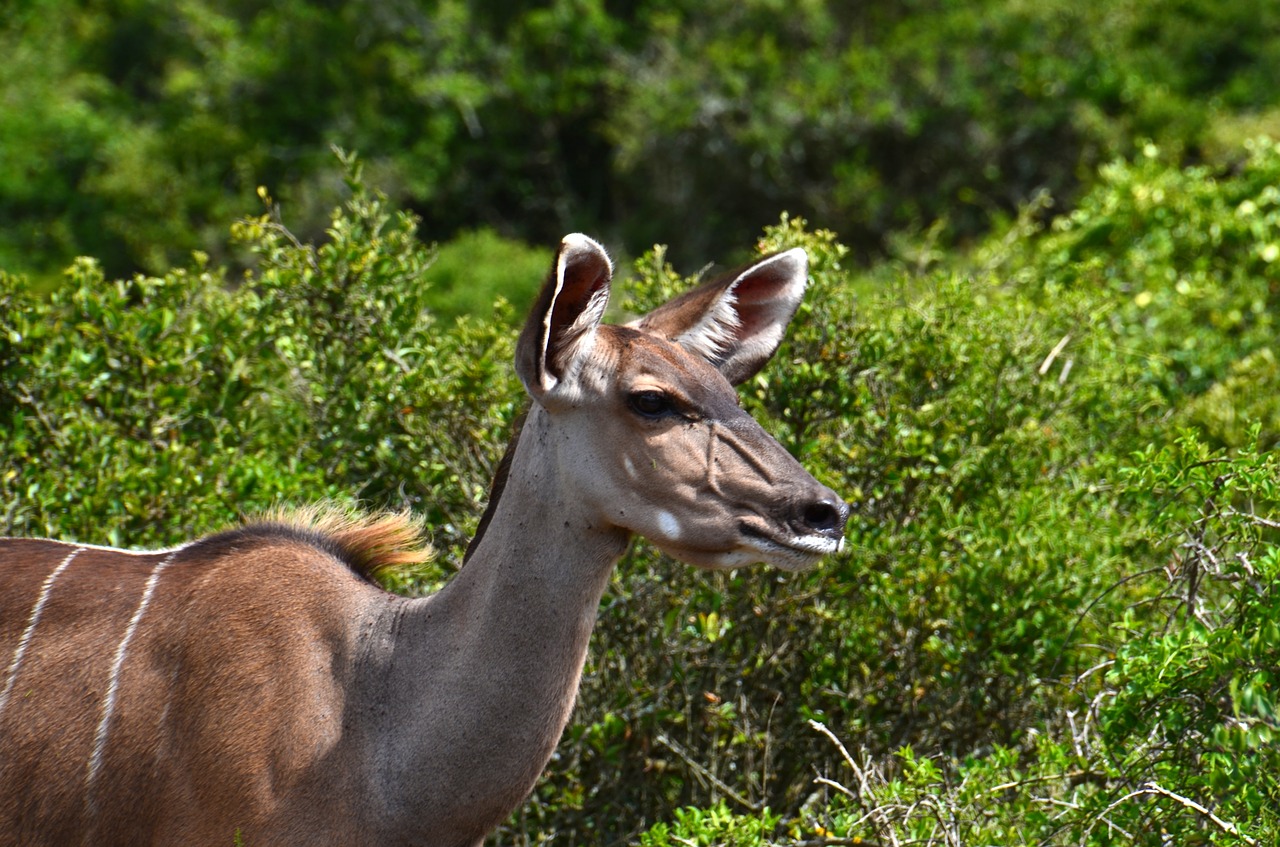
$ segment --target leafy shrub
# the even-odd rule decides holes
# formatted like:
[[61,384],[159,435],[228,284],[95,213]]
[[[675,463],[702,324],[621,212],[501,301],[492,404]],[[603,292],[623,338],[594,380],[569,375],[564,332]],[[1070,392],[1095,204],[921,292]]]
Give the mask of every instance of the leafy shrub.
[[[744,390],[746,401],[820,478],[856,501],[848,551],[809,575],[787,578],[752,571],[708,579],[651,559],[642,549],[624,562],[604,607],[571,744],[538,794],[548,811],[580,806],[591,839],[624,836],[610,810],[729,801],[749,819],[763,806],[793,814],[812,791],[813,773],[837,773],[843,761],[807,721],[828,725],[893,777],[892,752],[909,744],[920,758],[984,761],[984,750],[1011,749],[1017,763],[1038,756],[1035,732],[1070,739],[1057,715],[1089,713],[1076,690],[1076,677],[1097,663],[1097,644],[1117,649],[1115,626],[1128,619],[1135,630],[1164,626],[1150,601],[1163,594],[1168,528],[1153,524],[1151,484],[1128,488],[1122,474],[1138,452],[1172,443],[1170,422],[1237,408],[1242,395],[1268,410],[1266,362],[1272,348],[1275,287],[1264,253],[1275,232],[1240,217],[1240,204],[1264,202],[1277,175],[1275,147],[1261,143],[1241,171],[1222,176],[1203,168],[1178,170],[1151,156],[1110,167],[1077,212],[1037,235],[1030,219],[995,237],[971,257],[920,272],[918,264],[851,273],[835,237],[787,219],[762,239],[762,250],[802,243],[812,258],[813,287],[775,365]],[[641,311],[683,284],[658,253],[640,259],[631,312]],[[1264,418],[1261,430],[1227,446],[1265,448],[1276,423]],[[993,764],[984,778],[992,786],[1016,778]],[[1152,208],[1150,197],[1165,188],[1171,203]],[[1063,739],[1058,759],[1073,763],[1071,743]],[[1102,230],[1114,240],[1096,241],[1080,234]]]
[[163,276],[107,282],[93,261],[79,261],[47,302],[11,275],[2,278],[0,319],[1,415],[0,466],[16,469],[0,478],[6,531],[127,544],[166,544],[284,501],[305,502],[322,497],[359,498],[380,504],[413,506],[427,513],[443,546],[460,551],[474,525],[496,452],[518,407],[509,362],[512,342],[501,318],[490,325],[464,321],[448,333],[437,332],[421,277],[432,256],[417,240],[412,217],[386,209],[385,199],[362,188],[357,162],[347,159],[353,198],[335,214],[324,246],[301,245],[271,214],[238,223],[235,235],[259,256],[259,269],[231,288],[224,275],[201,264]]
[[[1275,489],[1275,197],[1280,157],[1274,144],[1257,143],[1236,170],[1178,169],[1154,154],[1109,166],[1076,210],[1041,231],[1029,212],[967,256],[947,257],[925,243],[911,259],[857,270],[835,235],[788,216],[764,232],[758,251],[802,244],[811,256],[812,290],[774,364],[743,388],[743,401],[819,477],[855,502],[847,551],[809,574],[689,573],[638,544],[621,563],[604,601],[575,721],[533,799],[498,836],[503,843],[613,843],[845,837],[1113,843],[1160,832],[1219,840],[1274,837]],[[47,300],[12,276],[0,280],[0,530],[126,544],[168,544],[278,502],[344,496],[424,511],[447,561],[459,559],[522,397],[511,371],[511,312],[445,325],[432,314],[431,252],[415,239],[415,220],[363,185],[358,164],[344,160],[351,200],[333,213],[322,245],[300,243],[271,208],[235,227],[257,268],[237,277],[202,260],[160,276],[112,280],[91,260],[79,260]],[[640,258],[620,313],[638,313],[686,284],[659,248]],[[401,582],[402,591],[424,590],[445,576],[443,569]]]
[[732,844],[738,847],[763,847],[767,837],[778,821],[777,817],[769,814],[767,810],[754,817],[747,817],[733,814],[723,802],[708,809],[686,808],[673,810],[673,822],[670,826],[661,822],[642,835],[639,841],[640,847],[673,847],[690,843]]
[[[1073,679],[1056,715],[1045,714],[1018,748],[997,745],[984,753],[961,756],[922,755],[905,746],[888,759],[860,746],[853,755],[827,727],[814,721],[815,734],[840,752],[841,764],[815,780],[830,800],[811,799],[800,817],[766,835],[767,845],[817,837],[812,843],[925,844],[1011,843],[1072,844],[1270,844],[1279,832],[1280,770],[1274,672],[1280,661],[1280,612],[1275,591],[1280,580],[1280,523],[1263,516],[1280,510],[1280,463],[1275,456],[1246,450],[1230,455],[1208,449],[1190,430],[1165,447],[1138,452],[1121,472],[1126,497],[1142,503],[1168,566],[1158,570],[1154,600],[1166,610],[1152,617],[1132,608],[1121,615],[1117,651]],[[760,819],[752,813],[724,814],[723,805],[700,817],[685,811],[677,819],[683,844],[732,845],[737,832],[754,833]],[[659,823],[639,843],[667,844],[671,828]],[[1124,575],[1124,581],[1151,576],[1139,572]]]
[[492,314],[495,302],[502,300],[510,305],[505,314],[520,320],[530,308],[552,259],[551,251],[534,249],[520,242],[504,238],[489,228],[459,234],[441,246],[423,278],[426,283],[432,315],[442,322],[465,316],[482,316]]
[[1147,379],[1170,396],[1198,394],[1225,377],[1227,371],[1244,353],[1269,345],[1276,336],[1275,316],[1280,297],[1280,149],[1274,141],[1259,139],[1248,145],[1249,159],[1239,173],[1221,177],[1207,167],[1177,169],[1159,161],[1159,149],[1149,144],[1134,162],[1115,162],[1100,170],[1101,188],[1082,199],[1076,210],[1054,222],[1052,234],[1035,247],[1045,260],[1022,271],[1022,278],[1050,298],[1075,287],[1108,290],[1115,298],[1105,318],[1116,324],[1119,344],[1154,355]]
[[305,240],[322,239],[329,209],[342,195],[342,179],[327,150],[334,143],[366,153],[371,181],[416,212],[436,238],[489,226],[534,244],[549,244],[570,229],[594,229],[633,253],[680,232],[671,256],[684,267],[742,248],[741,241],[785,207],[837,230],[862,257],[893,247],[894,233],[931,228],[948,242],[972,240],[1043,188],[1068,203],[1103,161],[1131,153],[1134,138],[1151,137],[1178,158],[1237,157],[1239,134],[1251,128],[1276,132],[1280,107],[1273,78],[1280,56],[1275,9],[1252,0],[1150,0],[1106,3],[1006,0],[851,5],[823,0],[786,5],[773,0],[683,0],[430,3],[418,0],[318,4],[309,0],[86,3],[69,0],[23,0],[0,21],[0,95],[8,117],[0,126],[0,265],[46,277],[79,254],[95,255],[110,276],[178,268],[193,248],[226,259],[224,222],[248,207],[257,185],[272,185]]

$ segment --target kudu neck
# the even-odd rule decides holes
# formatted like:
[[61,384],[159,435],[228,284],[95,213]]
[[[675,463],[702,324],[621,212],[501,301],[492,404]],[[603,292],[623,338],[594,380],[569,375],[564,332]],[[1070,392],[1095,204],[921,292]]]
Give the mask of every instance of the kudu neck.
[[[458,574],[437,595],[392,604],[379,629],[385,634],[369,693],[394,743],[378,742],[379,793],[388,805],[388,819],[395,819],[397,811],[414,809],[418,820],[459,820],[458,839],[462,844],[497,825],[531,788],[553,752],[571,712],[599,604],[613,566],[626,547],[629,535],[612,527],[592,526],[597,510],[575,499],[558,462],[556,444],[544,412],[534,407],[510,459],[509,472],[484,533]],[[451,773],[446,791],[437,784],[440,772]]]
[[464,571],[482,562],[512,562],[533,575],[551,576],[545,570],[581,583],[592,583],[607,575],[630,541],[630,534],[600,520],[605,510],[585,500],[581,488],[569,482],[565,451],[573,448],[553,430],[548,413],[535,403],[518,422],[518,429],[501,462],[484,516],[466,555]]

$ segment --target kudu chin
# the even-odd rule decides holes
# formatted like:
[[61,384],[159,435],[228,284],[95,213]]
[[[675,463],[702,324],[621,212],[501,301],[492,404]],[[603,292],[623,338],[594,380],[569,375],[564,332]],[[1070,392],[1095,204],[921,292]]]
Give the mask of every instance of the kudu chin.
[[502,463],[479,531],[456,578],[434,596],[409,599],[386,593],[369,578],[374,570],[414,556],[415,532],[401,517],[352,518],[319,511],[251,524],[163,551],[133,552],[52,540],[0,539],[0,844],[43,845],[477,845],[525,799],[551,755],[571,712],[598,604],[613,566],[633,535],[641,535],[677,559],[705,568],[730,568],[761,562],[798,570],[841,548],[848,509],[740,408],[732,386],[753,376],[773,355],[807,285],[807,260],[796,248],[691,290],[627,326],[602,324],[613,268],[597,242],[567,235],[516,346],[516,368],[532,402]]

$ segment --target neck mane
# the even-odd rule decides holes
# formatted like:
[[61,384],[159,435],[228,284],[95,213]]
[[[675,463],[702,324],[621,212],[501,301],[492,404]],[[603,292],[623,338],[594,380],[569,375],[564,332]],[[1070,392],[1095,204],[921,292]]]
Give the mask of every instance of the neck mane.
[[479,521],[475,534],[468,545],[463,558],[463,566],[468,563],[477,549],[497,510],[499,501],[505,489],[520,436],[531,408],[527,405],[515,421],[510,439],[496,470],[486,507]]

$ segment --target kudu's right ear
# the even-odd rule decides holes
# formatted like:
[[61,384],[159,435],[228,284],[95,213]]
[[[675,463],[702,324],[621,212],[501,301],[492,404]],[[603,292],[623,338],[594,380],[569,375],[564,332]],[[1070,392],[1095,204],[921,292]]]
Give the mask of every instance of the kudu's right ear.
[[585,235],[574,233],[563,238],[549,276],[527,320],[517,343],[515,362],[517,373],[532,397],[540,400],[573,374],[576,367],[589,353],[608,301],[613,266],[603,247]]
[[772,356],[781,342],[787,326],[799,307],[808,279],[808,260],[803,249],[795,248],[764,258],[741,270],[703,284],[677,297],[630,324],[652,334],[665,338],[706,359],[733,384],[739,384],[757,373]]

